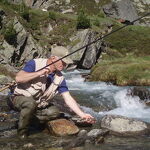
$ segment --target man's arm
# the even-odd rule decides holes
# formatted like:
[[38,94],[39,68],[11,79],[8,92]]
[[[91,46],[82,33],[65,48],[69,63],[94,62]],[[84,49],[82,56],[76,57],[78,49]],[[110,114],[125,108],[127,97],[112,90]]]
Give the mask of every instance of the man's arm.
[[94,117],[93,117],[89,114],[83,112],[79,107],[77,103],[73,97],[71,96],[69,92],[65,92],[63,93],[62,94],[63,98],[65,102],[76,114],[89,123],[95,123],[95,121]]
[[22,70],[18,72],[15,79],[17,83],[24,83],[36,78],[42,76],[40,75],[44,75],[49,74],[50,70],[47,68],[43,69],[41,71],[35,72],[26,72]]

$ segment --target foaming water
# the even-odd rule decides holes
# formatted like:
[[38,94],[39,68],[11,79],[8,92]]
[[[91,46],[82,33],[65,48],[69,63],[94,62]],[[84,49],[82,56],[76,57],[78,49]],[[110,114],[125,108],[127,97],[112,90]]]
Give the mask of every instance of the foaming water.
[[117,108],[114,109],[109,111],[99,112],[99,114],[104,115],[109,114],[113,114],[125,116],[129,117],[134,118],[140,119],[144,121],[150,122],[150,108],[145,105],[145,104],[140,101],[139,97],[135,96],[133,97],[129,95],[128,96],[128,92],[126,88],[125,90],[122,90],[118,91],[115,95],[114,93],[114,98]]
[[84,82],[84,78],[82,78],[81,74],[84,73],[88,73],[88,71],[80,71],[76,70],[72,72],[63,73],[66,77],[68,86],[72,94],[76,96],[79,100],[81,103],[82,107],[84,111],[88,112],[97,117],[101,117],[104,115],[109,114],[113,114],[125,116],[132,118],[135,118],[149,122],[150,122],[150,108],[140,101],[139,97],[133,97],[128,94],[128,90],[132,87],[122,87],[116,86],[109,84],[104,83],[106,82]]

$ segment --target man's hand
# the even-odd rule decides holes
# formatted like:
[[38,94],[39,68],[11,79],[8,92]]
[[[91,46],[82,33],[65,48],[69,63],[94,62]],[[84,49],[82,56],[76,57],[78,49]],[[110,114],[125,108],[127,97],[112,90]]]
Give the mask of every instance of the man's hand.
[[46,75],[51,73],[52,71],[51,72],[50,68],[46,67],[48,68],[45,68],[39,71],[39,72],[40,77],[42,75]]
[[92,116],[90,114],[84,113],[81,117],[85,122],[93,124],[96,123],[96,119]]
[[95,117],[93,117],[89,114],[85,113],[81,110],[79,106],[75,100],[70,94],[69,92],[64,92],[62,95],[66,104],[79,116],[81,116],[79,117],[85,121],[85,122],[90,123],[92,124],[96,122],[97,121],[93,118]]

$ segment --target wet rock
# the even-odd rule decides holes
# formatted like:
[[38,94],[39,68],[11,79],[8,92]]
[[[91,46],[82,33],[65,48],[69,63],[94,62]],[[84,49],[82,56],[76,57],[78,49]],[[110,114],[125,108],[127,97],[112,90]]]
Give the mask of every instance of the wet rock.
[[51,121],[48,122],[48,126],[50,133],[54,134],[55,135],[61,136],[72,135],[77,134],[79,132],[79,128],[71,121],[64,119],[59,119]]
[[10,121],[12,122],[8,121],[3,121],[5,122],[0,122],[0,132],[8,130],[15,129],[17,128],[17,122],[15,121]]
[[80,136],[74,139],[66,145],[65,144],[64,149],[69,150],[72,148],[82,146],[84,145],[86,140],[87,140],[87,136]]
[[17,129],[13,129],[9,131],[0,132],[0,137],[12,137],[16,135],[17,135]]
[[107,135],[109,132],[109,130],[103,129],[95,129],[91,130],[90,132],[88,132],[87,136],[91,138],[98,138],[96,137]]
[[143,87],[135,87],[131,89],[128,91],[128,92],[129,95],[134,96],[138,96],[144,103],[145,101],[145,104],[150,106],[150,92],[147,88]]
[[90,123],[88,123],[84,120],[77,116],[73,117],[71,119],[77,126],[84,127],[91,127],[93,125]]
[[86,143],[99,144],[104,142],[104,137],[108,132],[108,130],[96,129],[92,129],[94,130],[91,130],[88,134],[86,130],[82,130],[78,135],[78,137],[74,139],[65,146],[65,149],[69,150],[74,147],[77,147],[82,146]]
[[48,150],[65,150],[61,147],[59,148],[48,148]]
[[124,136],[132,136],[137,135],[150,134],[150,131],[149,124],[145,123],[145,122],[129,118],[121,116],[115,115],[107,115],[103,117],[101,121],[101,127],[104,128],[105,128],[111,131],[111,133]]
[[78,133],[78,137],[85,136],[87,136],[87,132],[88,134],[87,130],[83,130],[85,129],[79,131],[81,132]]
[[28,143],[22,146],[25,148],[31,148],[35,146],[31,143]]
[[90,143],[99,144],[104,142],[104,136],[108,135],[109,131],[104,129],[95,129],[91,130],[89,133],[88,131],[86,143]]

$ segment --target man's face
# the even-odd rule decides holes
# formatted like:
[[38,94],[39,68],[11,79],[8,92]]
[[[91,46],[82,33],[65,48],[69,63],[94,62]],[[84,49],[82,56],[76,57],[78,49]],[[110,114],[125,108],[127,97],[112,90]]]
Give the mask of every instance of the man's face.
[[61,71],[66,67],[66,63],[61,60],[59,60],[59,61],[53,64],[54,65],[56,70]]
[[57,61],[59,58],[55,56],[53,57],[52,58],[52,62],[58,61],[57,62],[53,64],[53,68],[55,72],[55,70],[61,71],[66,67],[66,63],[61,60]]

